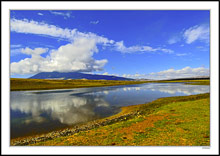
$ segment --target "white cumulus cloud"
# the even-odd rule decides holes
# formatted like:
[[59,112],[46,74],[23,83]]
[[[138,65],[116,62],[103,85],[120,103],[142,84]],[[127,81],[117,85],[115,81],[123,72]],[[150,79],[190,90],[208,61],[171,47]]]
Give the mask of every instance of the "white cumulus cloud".
[[14,74],[31,74],[41,72],[47,72],[58,71],[62,72],[77,71],[83,71],[87,72],[92,71],[100,71],[107,62],[106,58],[101,60],[96,60],[92,57],[94,53],[98,51],[95,40],[93,40],[85,38],[80,38],[71,43],[60,47],[56,50],[52,50],[45,58],[39,55],[47,51],[45,50],[47,49],[40,48],[36,48],[32,50],[32,49],[28,48],[22,49],[23,53],[30,54],[33,56],[30,58],[26,58],[18,62],[15,62],[11,63],[11,73]]

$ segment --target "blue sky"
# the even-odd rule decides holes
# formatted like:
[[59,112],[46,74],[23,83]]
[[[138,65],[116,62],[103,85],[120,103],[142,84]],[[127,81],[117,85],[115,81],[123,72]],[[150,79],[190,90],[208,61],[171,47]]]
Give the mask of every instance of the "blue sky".
[[209,75],[209,57],[210,53],[209,48],[209,30],[210,12],[205,10],[182,10],[170,11],[130,10],[124,11],[114,10],[110,11],[104,10],[97,11],[93,10],[89,11],[77,10],[73,11],[69,10],[28,10],[24,11],[20,10],[10,10],[10,24],[11,28],[10,35],[10,49],[11,77],[21,77],[26,78],[37,73],[55,71],[65,72],[76,71],[108,75],[113,75],[136,78],[161,79],[198,76],[205,76]]

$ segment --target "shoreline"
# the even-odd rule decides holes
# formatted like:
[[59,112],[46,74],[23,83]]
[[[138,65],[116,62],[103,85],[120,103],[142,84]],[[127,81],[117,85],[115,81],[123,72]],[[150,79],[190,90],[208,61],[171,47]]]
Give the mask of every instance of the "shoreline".
[[24,137],[20,137],[12,139],[11,140],[11,146],[20,146],[27,145],[42,141],[49,140],[59,137],[64,136],[72,135],[81,131],[91,130],[92,129],[97,128],[101,126],[109,125],[119,121],[124,121],[128,119],[133,115],[137,115],[138,114],[138,110],[137,113],[135,110],[131,111],[127,111],[128,108],[126,107],[133,108],[134,108],[140,105],[138,105],[131,105],[133,106],[122,107],[120,112],[114,115],[104,118],[91,121],[84,123],[68,128],[60,129],[62,130],[57,130],[50,132],[37,135],[30,136]]
[[186,96],[180,96],[170,97],[160,98],[151,102],[143,104],[121,107],[121,111],[119,113],[112,116],[101,119],[99,119],[92,121],[70,128],[66,128],[62,130],[54,131],[45,134],[34,136],[25,137],[12,139],[10,141],[10,145],[13,146],[20,146],[31,145],[37,143],[55,139],[61,137],[69,136],[73,135],[82,131],[86,131],[101,127],[103,127],[107,125],[111,125],[119,122],[128,120],[135,117],[135,116],[143,114],[148,114],[148,115],[155,111],[156,108],[160,108],[160,107],[173,102],[180,102],[194,100],[202,99],[206,98],[210,96],[210,93],[205,93],[203,94],[192,95]]

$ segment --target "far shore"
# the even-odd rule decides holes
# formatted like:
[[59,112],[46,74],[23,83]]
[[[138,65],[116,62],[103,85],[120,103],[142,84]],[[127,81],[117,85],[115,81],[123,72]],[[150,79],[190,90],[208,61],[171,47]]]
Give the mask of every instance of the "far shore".
[[150,81],[152,80],[146,81],[129,81],[109,80],[85,80],[81,79],[73,80],[59,80],[39,79],[35,79],[15,78],[11,78],[10,81],[10,90],[13,91],[17,91],[36,90],[42,90],[61,89],[69,89],[78,88],[97,87],[111,86],[124,85],[130,85],[148,83],[169,83],[180,82],[193,85],[207,85],[211,84],[209,79],[195,80],[158,80]]

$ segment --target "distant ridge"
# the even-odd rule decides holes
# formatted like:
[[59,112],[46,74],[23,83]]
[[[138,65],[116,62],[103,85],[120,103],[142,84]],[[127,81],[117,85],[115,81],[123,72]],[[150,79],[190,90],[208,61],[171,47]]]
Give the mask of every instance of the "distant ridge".
[[80,79],[97,80],[133,80],[133,79],[121,77],[105,75],[92,74],[88,74],[77,72],[43,72],[39,73],[29,78],[30,79],[65,79],[63,80],[72,79]]

